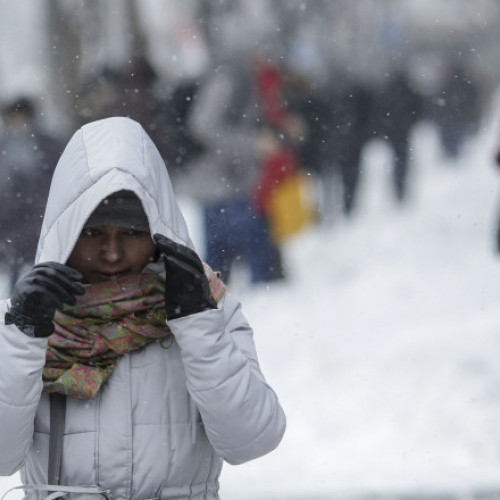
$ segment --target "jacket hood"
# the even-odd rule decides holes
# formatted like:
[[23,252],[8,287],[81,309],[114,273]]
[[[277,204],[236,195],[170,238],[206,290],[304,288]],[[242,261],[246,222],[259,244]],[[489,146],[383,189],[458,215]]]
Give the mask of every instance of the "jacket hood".
[[87,219],[101,201],[114,192],[126,189],[134,192],[142,202],[152,234],[160,233],[179,243],[193,247],[184,218],[177,204],[165,164],[156,147],[139,123],[124,117],[113,117],[93,122],[83,126],[73,135],[60,158],[53,175],[36,256],[36,263],[48,261],[66,263]]

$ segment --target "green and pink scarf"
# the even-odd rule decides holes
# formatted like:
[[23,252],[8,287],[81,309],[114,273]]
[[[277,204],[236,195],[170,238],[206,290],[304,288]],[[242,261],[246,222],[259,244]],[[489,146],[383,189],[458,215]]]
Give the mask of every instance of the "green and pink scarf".
[[[61,311],[57,311],[54,319],[55,331],[49,338],[45,365],[43,369],[44,392],[57,392],[82,399],[93,399],[111,374],[119,357],[127,353],[137,350],[154,341],[167,338],[172,335],[166,324],[166,318],[164,294],[165,283],[162,277],[153,273],[143,273],[87,286],[85,295],[78,298],[75,306],[67,306]],[[225,285],[215,272],[205,265],[205,270],[210,286],[212,296],[218,302],[225,293]]]

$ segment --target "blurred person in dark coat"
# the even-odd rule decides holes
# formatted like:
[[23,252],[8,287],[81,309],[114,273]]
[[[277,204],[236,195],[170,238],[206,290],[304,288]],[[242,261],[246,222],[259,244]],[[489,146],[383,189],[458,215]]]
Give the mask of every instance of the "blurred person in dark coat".
[[318,201],[321,218],[329,223],[338,207],[346,215],[350,215],[355,208],[357,201],[363,147],[369,136],[368,122],[371,99],[370,85],[366,80],[358,76],[348,75],[341,69],[342,65],[337,62],[334,71],[328,50],[317,37],[318,24],[323,27],[323,31],[332,29],[330,24],[321,24],[324,19],[332,20],[328,13],[318,10],[325,19],[315,18],[315,26],[296,33],[290,43],[287,56],[286,91],[287,109],[301,118],[305,126],[305,130],[297,144],[301,162],[308,172],[314,173],[319,181],[319,197]]
[[[497,254],[500,254],[500,208],[497,208],[497,214],[495,218],[495,222],[496,224],[494,230],[494,247]],[[500,141],[494,153],[494,162],[496,167],[499,172],[500,170]]]
[[444,65],[444,73],[439,95],[434,96],[433,118],[437,124],[443,152],[447,158],[454,160],[458,158],[462,152],[467,140],[477,133],[482,114],[481,109],[481,98],[479,89],[473,75],[468,70],[464,64],[457,61],[448,65]]
[[411,155],[411,135],[414,125],[423,118],[423,98],[412,85],[405,68],[396,68],[388,77],[381,89],[373,94],[370,130],[372,136],[381,138],[388,142],[392,150],[393,156],[393,162],[392,179],[395,198],[399,202],[405,201],[408,195],[409,186]]
[[9,290],[13,287],[24,267],[33,265],[39,235],[53,171],[62,150],[62,141],[48,133],[42,126],[37,118],[36,104],[31,97],[21,96],[5,104],[2,109],[2,116],[4,127],[0,142],[0,167],[2,174],[2,188],[0,218],[0,265],[9,277]]

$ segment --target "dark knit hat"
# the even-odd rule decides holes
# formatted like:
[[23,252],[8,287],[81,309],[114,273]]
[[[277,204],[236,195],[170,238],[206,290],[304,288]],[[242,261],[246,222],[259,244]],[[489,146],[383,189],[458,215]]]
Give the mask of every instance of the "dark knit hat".
[[141,231],[149,231],[149,223],[141,202],[137,196],[131,191],[123,190],[114,193],[103,200],[92,213],[84,225],[85,228],[105,225],[125,227]]

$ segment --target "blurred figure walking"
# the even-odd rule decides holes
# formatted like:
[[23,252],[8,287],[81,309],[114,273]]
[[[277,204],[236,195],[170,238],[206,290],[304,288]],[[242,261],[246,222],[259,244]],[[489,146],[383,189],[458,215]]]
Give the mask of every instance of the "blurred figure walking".
[[47,132],[37,118],[36,104],[31,97],[21,96],[5,104],[2,109],[2,116],[4,128],[0,143],[0,169],[2,173],[2,186],[0,220],[0,264],[2,271],[8,275],[10,292],[24,267],[33,265],[39,235],[53,171],[62,150],[62,141]]
[[379,93],[375,93],[372,102],[371,127],[373,136],[382,138],[389,143],[393,154],[393,168],[392,172],[393,190],[397,202],[405,202],[409,194],[409,187],[411,155],[411,135],[415,124],[423,118],[423,98],[412,86],[405,68],[397,68],[390,74]]
[[221,272],[225,282],[230,279],[233,264],[240,262],[248,266],[251,282],[270,282],[282,273],[276,268],[276,250],[270,236],[266,218],[254,210],[250,194],[256,179],[258,162],[256,145],[258,116],[254,98],[253,77],[250,64],[228,65],[215,69],[200,90],[197,101],[190,116],[191,129],[195,138],[202,144],[205,151],[190,167],[192,175],[189,180],[189,192],[201,203],[204,225],[206,260],[215,269]]
[[481,94],[472,72],[468,70],[464,63],[457,61],[443,65],[443,70],[438,94],[433,97],[430,116],[437,126],[443,153],[447,159],[455,160],[459,158],[468,140],[477,133],[482,115]]
[[[281,260],[280,250],[271,237],[268,221],[264,215],[255,210],[252,195],[259,171],[258,144],[259,130],[269,114],[279,119],[281,110],[272,103],[259,101],[257,70],[256,39],[263,40],[262,21],[258,18],[251,18],[252,5],[245,2],[222,2],[212,4],[207,17],[207,37],[212,53],[212,67],[206,75],[189,112],[187,122],[190,134],[201,146],[203,153],[191,163],[182,179],[176,179],[186,185],[186,194],[196,199],[202,210],[205,242],[205,259],[210,266],[221,272],[224,280],[229,282],[234,265],[241,265],[248,272],[250,283],[268,282],[285,277]],[[265,45],[259,44],[259,49]]]

